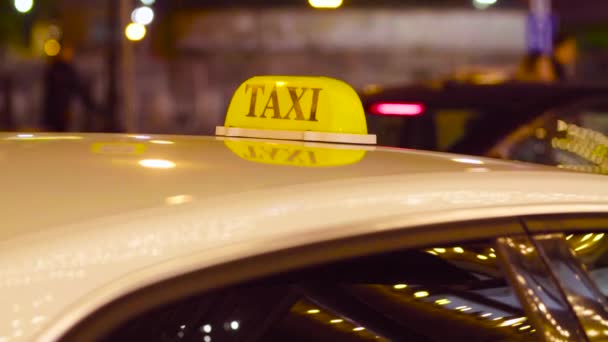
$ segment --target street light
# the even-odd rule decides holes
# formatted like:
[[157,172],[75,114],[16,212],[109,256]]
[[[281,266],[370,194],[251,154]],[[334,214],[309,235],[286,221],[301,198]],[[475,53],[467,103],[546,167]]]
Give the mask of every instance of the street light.
[[147,31],[145,26],[141,24],[135,23],[129,23],[125,30],[125,34],[127,38],[128,39],[132,41],[138,41],[142,40],[145,36]]
[[497,0],[473,0],[473,6],[478,9],[485,9],[496,4],[497,2]]
[[334,9],[338,8],[342,5],[343,1],[344,0],[309,0],[309,4],[314,8],[321,9]]
[[34,1],[32,0],[14,0],[14,6],[17,11],[21,13],[28,13],[32,9],[34,5]]
[[142,6],[135,9],[132,13],[131,18],[133,22],[139,24],[143,25],[147,25],[151,23],[153,21],[154,17],[154,12],[151,8],[146,6]]

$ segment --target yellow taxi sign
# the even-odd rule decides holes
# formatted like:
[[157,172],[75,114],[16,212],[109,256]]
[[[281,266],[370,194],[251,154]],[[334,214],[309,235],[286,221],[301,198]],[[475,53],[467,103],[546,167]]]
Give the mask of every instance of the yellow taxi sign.
[[229,106],[224,125],[216,128],[216,135],[295,140],[337,142],[363,144],[376,144],[376,135],[367,135],[367,124],[361,100],[353,88],[345,82],[331,78],[302,76],[258,76],[245,81],[235,92]]
[[278,165],[302,167],[332,167],[343,166],[353,164],[362,160],[366,154],[365,148],[334,148],[326,146],[314,146],[323,144],[306,145],[307,143],[298,142],[286,143],[279,143],[262,141],[230,139],[223,142],[235,155],[246,160],[259,163]]

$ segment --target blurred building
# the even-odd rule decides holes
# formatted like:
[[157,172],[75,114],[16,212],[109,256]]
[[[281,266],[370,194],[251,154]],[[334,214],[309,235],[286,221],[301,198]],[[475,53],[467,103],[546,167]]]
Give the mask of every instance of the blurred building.
[[[349,6],[333,11],[317,11],[303,5],[285,6],[286,1],[249,1],[226,7],[226,1],[157,0],[153,7],[157,13],[144,40],[126,45],[132,68],[119,70],[133,73],[134,82],[130,83],[118,79],[119,102],[123,103],[126,94],[132,94],[135,120],[131,125],[139,132],[210,133],[221,121],[231,95],[237,85],[250,76],[264,74],[326,75],[343,79],[359,88],[374,85],[398,84],[440,77],[471,67],[507,70],[517,64],[525,48],[526,3],[522,1],[501,1],[512,4],[498,9],[476,10],[468,0],[424,0],[425,7],[420,7],[421,2],[412,0],[410,6],[378,6],[359,0],[362,6]],[[55,27],[60,29],[63,38],[76,46],[76,64],[85,77],[98,103],[106,103],[108,84],[111,80],[108,61],[111,32],[108,27],[112,15],[105,1],[85,0],[48,0],[30,24],[28,51],[12,50],[5,59],[5,69],[12,75],[14,86],[12,105],[15,119],[20,127],[35,127],[39,121],[41,72],[44,66],[45,44]],[[74,122],[74,129],[80,129],[84,113],[80,110],[80,119]],[[139,0],[133,0],[131,8],[135,8]],[[223,2],[223,7],[212,7]],[[599,66],[603,57],[597,57]]]

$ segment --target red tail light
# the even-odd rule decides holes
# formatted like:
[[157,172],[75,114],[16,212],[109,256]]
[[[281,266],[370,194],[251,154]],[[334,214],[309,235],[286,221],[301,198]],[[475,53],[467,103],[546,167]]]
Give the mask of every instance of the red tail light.
[[388,102],[374,103],[370,108],[370,113],[378,115],[403,116],[414,116],[422,114],[425,110],[424,105],[417,103],[410,103]]

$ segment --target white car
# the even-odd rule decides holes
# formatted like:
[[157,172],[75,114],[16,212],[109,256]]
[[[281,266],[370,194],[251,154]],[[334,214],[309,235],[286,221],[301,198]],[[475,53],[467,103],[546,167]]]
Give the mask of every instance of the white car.
[[4,191],[0,252],[0,341],[497,341],[502,340],[591,341],[608,339],[608,238],[608,189],[606,177],[531,165],[457,155],[378,147],[365,131],[363,110],[351,87],[327,78],[261,77],[247,81],[236,92],[225,120],[216,137],[123,135],[9,134],[0,135],[1,187]]

